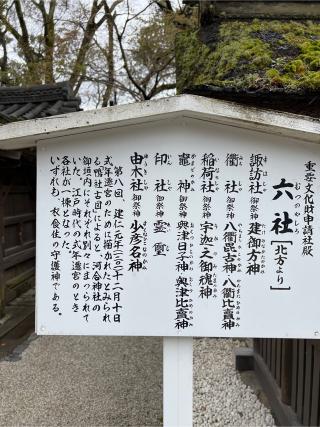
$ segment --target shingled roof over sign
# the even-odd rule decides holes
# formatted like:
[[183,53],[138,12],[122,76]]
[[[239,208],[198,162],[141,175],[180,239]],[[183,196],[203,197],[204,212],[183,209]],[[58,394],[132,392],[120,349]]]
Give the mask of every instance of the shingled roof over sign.
[[54,116],[60,114],[73,112],[81,110],[80,106],[81,100],[79,97],[75,97],[67,81],[55,84],[31,86],[29,87],[0,87],[0,124],[10,123],[11,122],[39,118]]

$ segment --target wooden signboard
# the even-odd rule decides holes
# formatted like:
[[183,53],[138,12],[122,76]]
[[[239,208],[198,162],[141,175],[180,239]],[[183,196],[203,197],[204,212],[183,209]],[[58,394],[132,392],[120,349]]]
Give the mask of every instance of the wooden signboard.
[[170,123],[166,126],[144,125],[135,128],[88,133],[41,142],[38,147],[37,282],[37,333],[42,334],[130,335],[252,337],[295,337],[314,338],[320,329],[318,304],[320,289],[316,280],[320,257],[320,149],[317,145],[292,139],[214,124],[206,124],[188,119],[185,126]]
[[320,263],[320,122],[301,117],[249,108],[221,101],[185,95],[161,100],[74,114],[26,123],[16,123],[0,129],[0,149],[16,149],[37,146],[37,333],[65,335],[144,335],[163,336],[164,426],[192,426],[192,336],[231,337],[320,338],[318,267]]

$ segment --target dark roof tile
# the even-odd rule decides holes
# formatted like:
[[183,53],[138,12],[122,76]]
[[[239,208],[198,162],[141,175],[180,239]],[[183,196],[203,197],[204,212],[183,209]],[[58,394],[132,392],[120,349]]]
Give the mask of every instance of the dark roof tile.
[[50,105],[48,102],[42,102],[38,104],[34,107],[34,108],[25,114],[23,116],[24,119],[32,119],[40,116],[39,114],[46,108]]
[[34,104],[32,103],[28,103],[26,104],[21,106],[21,104],[19,104],[20,106],[20,108],[19,108],[11,114],[12,117],[16,117],[17,118],[21,116],[26,113],[34,107]]
[[47,117],[60,114],[73,112],[82,110],[80,109],[81,98],[74,96],[68,82],[46,85],[40,85],[28,87],[0,87],[0,123],[6,123],[19,120],[25,120],[43,117]]

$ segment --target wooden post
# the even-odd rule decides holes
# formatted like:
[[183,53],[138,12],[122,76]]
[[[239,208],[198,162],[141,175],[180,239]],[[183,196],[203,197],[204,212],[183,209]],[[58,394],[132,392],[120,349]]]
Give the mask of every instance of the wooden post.
[[10,185],[0,184],[0,318],[4,316],[5,312],[6,286],[4,274],[4,257],[5,235],[5,225],[4,221],[5,217],[5,203],[8,195],[11,190],[14,177],[11,181]]
[[291,391],[292,377],[292,351],[293,353],[292,340],[290,339],[284,339],[283,342],[282,354],[281,379],[281,398],[282,402],[288,405],[291,405]]
[[3,189],[4,188],[0,187],[0,318],[4,317],[5,311],[5,294],[4,271],[4,259],[3,261],[4,255],[4,194]]
[[163,340],[163,423],[164,427],[192,427],[193,405],[193,338],[177,337],[164,337]]

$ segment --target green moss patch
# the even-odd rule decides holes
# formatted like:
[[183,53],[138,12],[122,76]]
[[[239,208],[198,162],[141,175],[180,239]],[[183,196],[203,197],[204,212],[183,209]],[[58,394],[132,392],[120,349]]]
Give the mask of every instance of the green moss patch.
[[198,31],[189,31],[178,34],[176,45],[177,79],[177,91],[181,94],[186,88],[200,85],[207,85],[257,90],[282,88],[289,92],[294,92],[304,90],[316,90],[320,88],[320,23],[312,21],[280,21],[260,20],[256,19],[249,22],[239,21],[222,21],[219,26],[215,42],[208,46],[200,41]]

